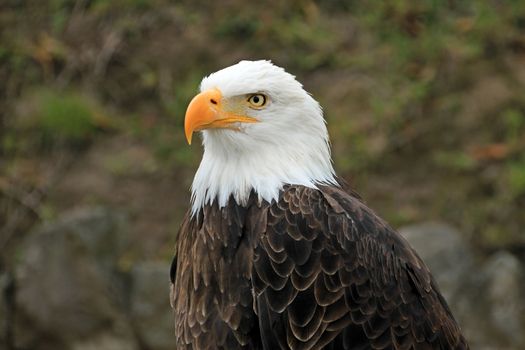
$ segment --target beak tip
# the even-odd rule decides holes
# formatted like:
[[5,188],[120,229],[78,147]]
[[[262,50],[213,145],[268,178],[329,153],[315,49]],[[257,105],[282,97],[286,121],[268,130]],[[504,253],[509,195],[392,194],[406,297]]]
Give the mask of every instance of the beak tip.
[[192,141],[192,134],[194,133],[188,133],[190,134],[186,134],[186,138],[188,145],[191,145]]
[[187,143],[189,144],[187,145],[191,145],[192,140],[193,132],[194,131],[192,127],[188,121],[188,117],[186,114],[185,120],[184,131]]

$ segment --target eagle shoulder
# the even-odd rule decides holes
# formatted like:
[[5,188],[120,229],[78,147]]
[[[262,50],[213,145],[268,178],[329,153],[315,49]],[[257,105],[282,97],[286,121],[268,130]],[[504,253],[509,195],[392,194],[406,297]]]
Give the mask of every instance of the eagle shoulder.
[[401,349],[464,349],[468,348],[460,330],[427,267],[406,241],[357,198],[336,187],[326,186],[316,189],[299,186],[286,186],[279,200],[271,205],[268,210],[266,231],[260,236],[255,250],[252,280],[262,339],[265,348],[319,348],[328,347],[347,349],[367,348],[380,349],[388,348]]

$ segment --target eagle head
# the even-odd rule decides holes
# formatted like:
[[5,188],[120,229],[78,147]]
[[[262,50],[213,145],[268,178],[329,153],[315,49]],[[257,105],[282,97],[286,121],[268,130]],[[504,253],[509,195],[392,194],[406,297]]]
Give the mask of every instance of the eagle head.
[[278,197],[279,192],[285,184],[296,184],[314,188],[318,184],[336,183],[331,161],[328,135],[321,107],[293,76],[269,61],[243,61],[209,75],[202,80],[199,94],[193,98],[187,109],[184,126],[187,140],[191,145],[194,132],[201,131],[204,148],[204,154],[192,186],[193,213],[197,212],[201,207],[216,200],[223,207],[231,197],[241,204],[246,202],[251,192],[255,191],[259,198],[270,202]]

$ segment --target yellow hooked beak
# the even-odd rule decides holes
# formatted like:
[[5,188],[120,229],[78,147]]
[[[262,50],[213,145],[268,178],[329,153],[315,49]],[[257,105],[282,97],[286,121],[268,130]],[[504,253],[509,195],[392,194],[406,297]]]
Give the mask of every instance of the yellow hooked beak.
[[252,117],[241,115],[226,111],[224,109],[221,90],[216,89],[212,89],[203,92],[195,96],[190,103],[186,112],[184,125],[187,142],[191,145],[193,132],[211,128],[223,128],[237,130],[240,128],[234,123],[256,123],[258,120]]

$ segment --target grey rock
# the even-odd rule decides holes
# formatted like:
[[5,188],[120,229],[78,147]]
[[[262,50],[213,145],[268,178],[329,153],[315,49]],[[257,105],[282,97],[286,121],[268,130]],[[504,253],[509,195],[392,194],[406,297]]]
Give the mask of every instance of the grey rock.
[[447,300],[453,299],[457,294],[461,292],[464,276],[473,268],[474,260],[472,251],[456,229],[446,224],[435,222],[430,222],[404,227],[398,231],[405,237],[431,270],[441,289],[443,294]]
[[406,238],[430,269],[442,293],[463,330],[466,337],[471,344],[473,339],[479,339],[476,333],[480,329],[488,327],[484,322],[484,318],[479,318],[487,311],[481,311],[479,307],[474,305],[473,300],[481,297],[482,292],[473,286],[478,284],[473,281],[472,277],[476,267],[472,250],[456,229],[444,223],[428,222],[402,228],[398,231]]
[[458,231],[448,225],[439,223],[424,223],[403,228],[399,231],[410,243],[429,267],[459,324],[473,349],[497,349],[516,350],[525,348],[525,324],[524,320],[525,304],[523,297],[523,267],[518,259],[508,252],[501,251],[489,257],[485,264],[476,258],[472,249],[462,238]]
[[[15,342],[18,348],[44,350],[139,349],[163,350],[174,349],[173,319],[169,301],[168,262],[148,262],[136,264],[126,276],[129,286],[124,281],[118,263],[126,245],[124,216],[102,209],[88,209],[73,212],[53,223],[41,227],[28,236],[20,253],[15,276],[16,293]],[[445,224],[437,223],[424,223],[403,228],[399,230],[416,250],[431,270],[473,349],[503,349],[516,350],[525,348],[525,308],[523,279],[525,274],[522,264],[514,255],[504,251],[493,254],[484,264],[476,257],[472,249],[457,230]],[[0,276],[0,285],[5,284],[5,276]],[[0,305],[0,316],[6,307]],[[5,326],[5,320],[0,319],[0,326]]]
[[135,330],[142,343],[149,349],[161,350],[175,349],[175,343],[173,316],[169,301],[169,264],[165,262],[147,262],[136,265],[132,270],[131,282],[131,315]]
[[16,290],[17,324],[15,330],[15,342],[20,347],[41,349],[39,339],[50,339],[46,344],[54,344],[54,348],[69,348],[85,339],[93,339],[99,333],[110,333],[113,338],[132,344],[133,334],[123,311],[122,297],[124,293],[115,267],[123,246],[123,217],[112,212],[100,208],[96,209],[79,210],[65,216],[56,222],[44,226],[28,236],[21,252],[21,258],[16,271]]
[[523,299],[524,291],[523,284],[524,272],[520,262],[515,256],[505,251],[500,251],[492,256],[485,264],[482,269],[482,274],[486,291],[487,304],[489,305],[489,315],[493,331],[503,343],[516,348],[525,348],[525,300]]
[[5,290],[8,288],[9,281],[8,280],[8,274],[0,272],[0,291],[1,295],[0,300],[0,344],[6,344],[8,340],[7,338],[8,324],[8,317],[7,302],[4,297]]
[[103,332],[97,334],[92,337],[88,338],[72,343],[71,350],[121,350],[138,349],[134,339],[121,337],[112,333],[107,333]]

